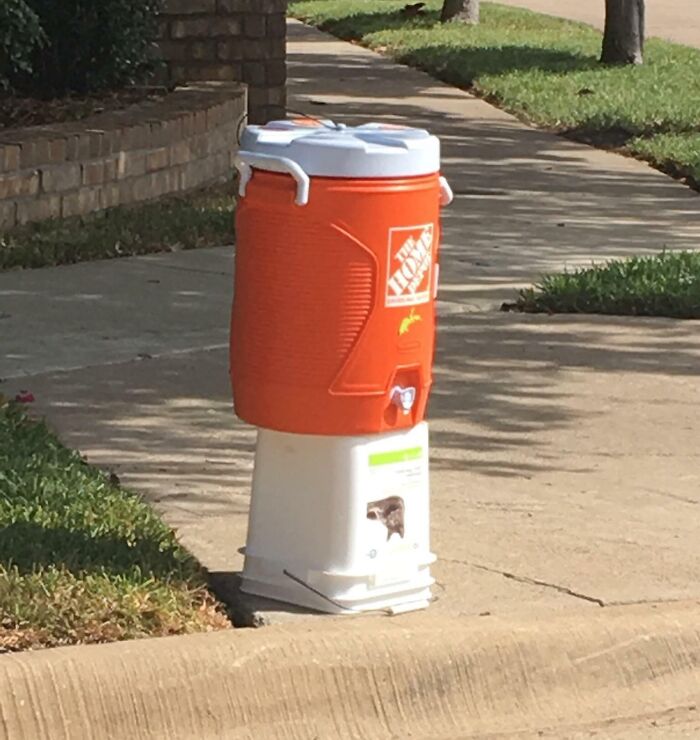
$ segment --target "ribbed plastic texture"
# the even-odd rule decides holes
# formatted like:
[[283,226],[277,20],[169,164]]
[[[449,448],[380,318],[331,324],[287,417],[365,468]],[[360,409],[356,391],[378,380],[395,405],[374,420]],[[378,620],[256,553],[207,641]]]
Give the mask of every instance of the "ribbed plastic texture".
[[[380,180],[313,178],[308,205],[295,205],[295,181],[287,175],[255,170],[237,210],[237,238],[231,344],[231,368],[236,414],[255,426],[293,433],[346,435],[374,433],[412,427],[423,419],[430,385],[434,337],[434,300],[437,277],[440,189],[438,175]],[[416,389],[414,401],[406,411],[398,406],[394,394],[396,387]]]

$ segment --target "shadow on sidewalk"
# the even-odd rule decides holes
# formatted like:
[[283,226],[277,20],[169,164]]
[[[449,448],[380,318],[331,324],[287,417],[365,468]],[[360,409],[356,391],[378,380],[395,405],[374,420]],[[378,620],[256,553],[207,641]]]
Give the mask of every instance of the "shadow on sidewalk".
[[[463,312],[458,304],[444,304],[440,321],[435,377],[429,412],[435,466],[506,477],[531,475],[534,471],[560,469],[567,461],[549,455],[539,433],[578,424],[581,412],[571,411],[571,399],[558,388],[558,375],[564,370],[574,369],[606,374],[637,373],[692,378],[700,376],[700,351],[696,322],[580,316],[540,316]],[[254,430],[234,418],[230,394],[227,350],[221,349],[36,377],[31,380],[31,389],[66,444],[87,452],[90,461],[127,476],[125,483],[141,492],[162,511],[168,511],[168,520],[202,521],[224,514],[245,518],[254,450]],[[493,453],[488,462],[474,462],[474,453]],[[585,414],[605,414],[605,409],[591,407]],[[453,459],[444,451],[461,453]]]
[[698,379],[700,375],[700,342],[698,338],[698,322],[680,322],[663,319],[561,315],[547,316],[444,312],[440,319],[434,383],[429,407],[434,469],[460,470],[495,477],[530,477],[536,472],[570,469],[568,461],[557,451],[550,451],[547,432],[578,425],[588,417],[610,413],[602,404],[581,410],[581,403],[561,388],[560,373],[570,370],[580,371],[583,384],[589,372],[614,377],[631,373]]
[[495,306],[545,272],[607,259],[670,249],[695,249],[700,238],[700,199],[697,194],[643,164],[578,145],[544,131],[528,128],[458,89],[445,86],[425,74],[350,46],[338,55],[336,41],[302,25],[291,24],[289,57],[290,109],[355,125],[378,120],[426,128],[441,138],[444,172],[456,193],[455,203],[444,211],[444,243],[441,276],[444,300],[457,301],[483,308]]

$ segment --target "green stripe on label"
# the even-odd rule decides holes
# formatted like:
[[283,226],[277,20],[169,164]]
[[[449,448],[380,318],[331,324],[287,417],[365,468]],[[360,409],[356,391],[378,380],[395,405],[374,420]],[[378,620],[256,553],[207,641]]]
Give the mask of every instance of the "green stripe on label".
[[423,451],[422,447],[414,447],[405,449],[387,452],[371,454],[369,457],[369,463],[370,467],[406,462],[419,459],[423,456]]

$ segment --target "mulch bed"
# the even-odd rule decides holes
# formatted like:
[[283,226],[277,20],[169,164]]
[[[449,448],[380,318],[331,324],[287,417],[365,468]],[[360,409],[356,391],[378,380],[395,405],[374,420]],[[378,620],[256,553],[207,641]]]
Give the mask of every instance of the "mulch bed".
[[0,94],[0,131],[22,127],[47,125],[62,122],[79,120],[102,112],[122,109],[147,100],[159,101],[171,91],[165,87],[143,87],[131,87],[126,89],[81,97],[76,96],[47,100],[4,94]]

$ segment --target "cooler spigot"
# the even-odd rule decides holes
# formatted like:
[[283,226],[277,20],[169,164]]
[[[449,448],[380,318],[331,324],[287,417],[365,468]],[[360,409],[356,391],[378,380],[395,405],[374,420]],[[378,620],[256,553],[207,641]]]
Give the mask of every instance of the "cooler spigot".
[[415,387],[411,387],[395,386],[391,392],[391,399],[393,403],[401,409],[403,414],[406,415],[410,412],[416,400],[417,392]]

